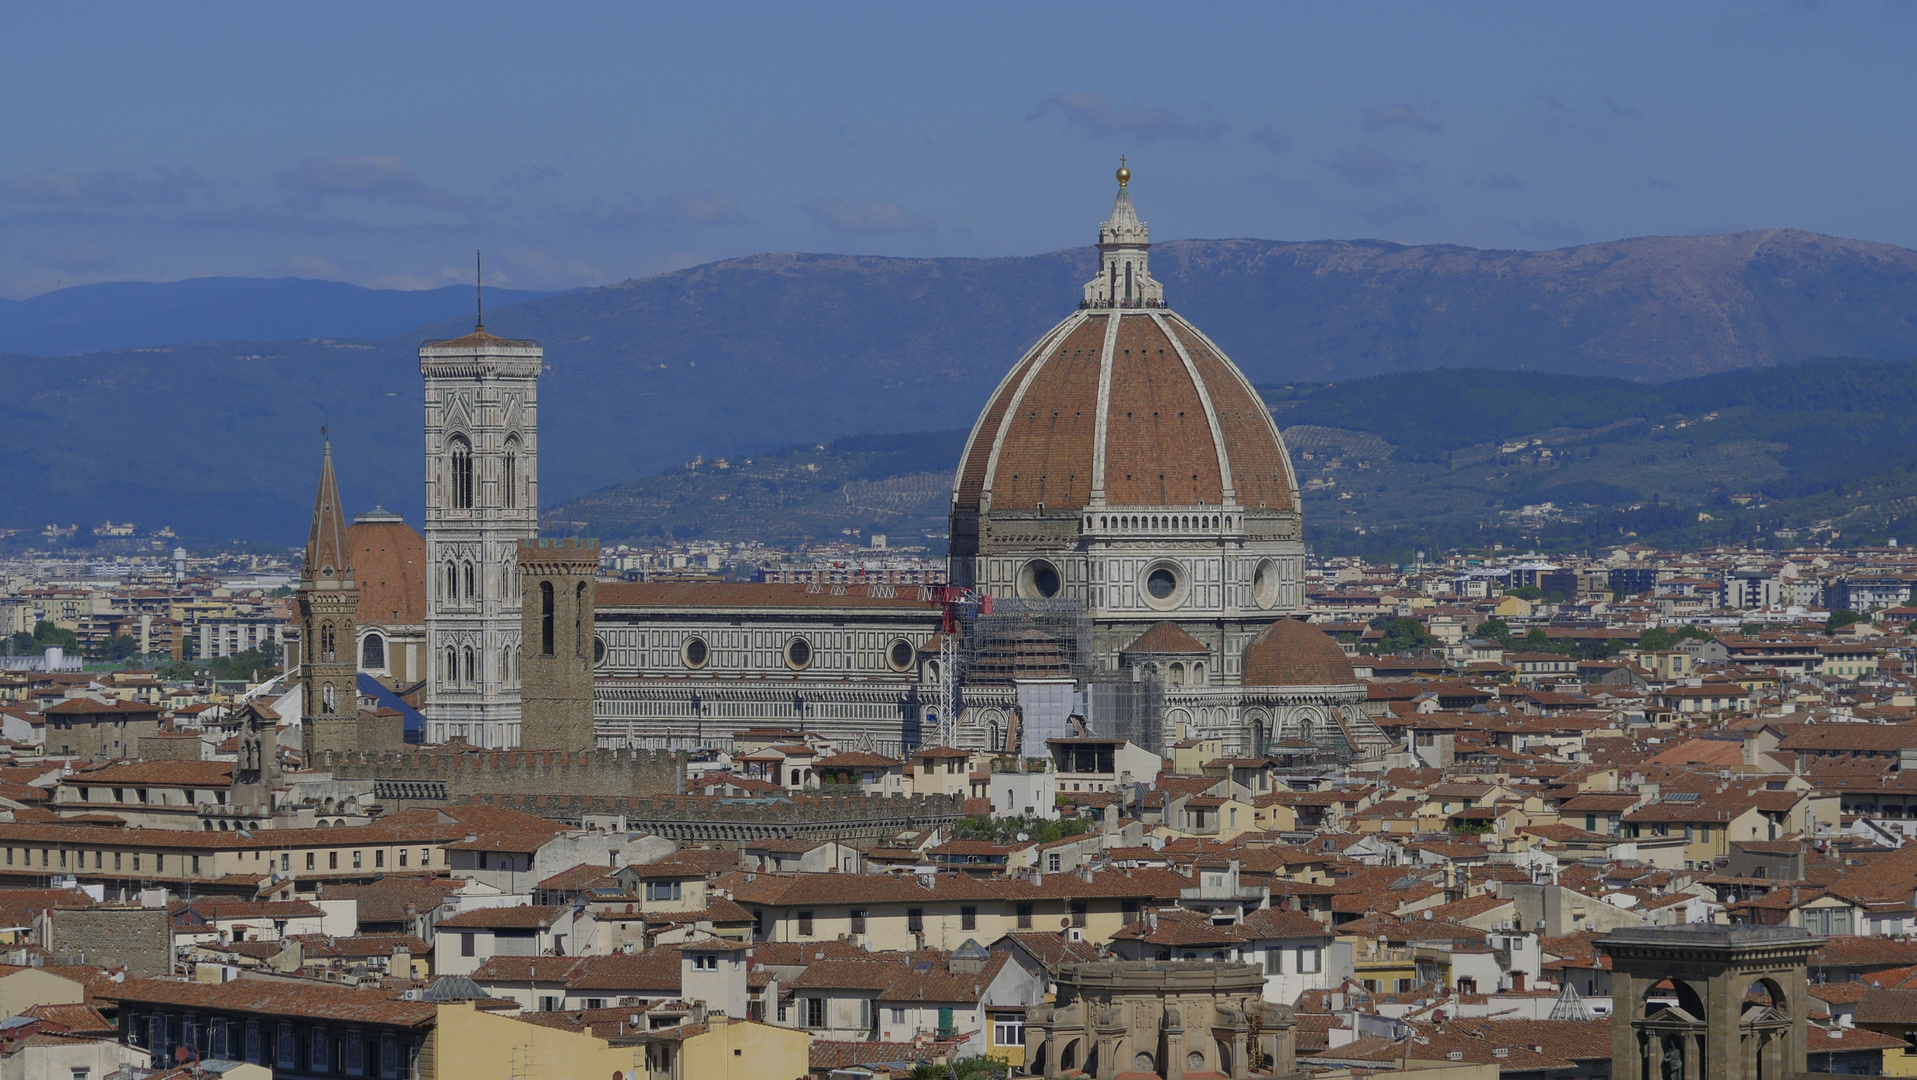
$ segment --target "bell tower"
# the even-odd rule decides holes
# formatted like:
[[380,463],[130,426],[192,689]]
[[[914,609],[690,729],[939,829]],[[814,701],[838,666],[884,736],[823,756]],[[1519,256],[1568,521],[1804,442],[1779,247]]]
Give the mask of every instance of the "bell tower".
[[500,749],[518,747],[521,727],[519,665],[522,593],[516,562],[520,542],[537,537],[537,381],[543,366],[543,350],[537,342],[506,339],[488,333],[481,323],[471,334],[453,340],[427,341],[418,350],[425,391],[425,529],[427,572],[425,738],[431,744],[461,736],[477,747]]
[[297,592],[301,620],[302,752],[309,765],[322,752],[359,749],[356,647],[356,623],[359,594],[346,538],[346,521],[340,504],[329,438],[325,441],[319,487]]
[[529,750],[581,751],[595,747],[593,704],[593,669],[603,657],[595,631],[596,576],[599,566],[598,541],[593,539],[543,538],[521,542],[516,559],[524,590],[523,619],[522,746]]

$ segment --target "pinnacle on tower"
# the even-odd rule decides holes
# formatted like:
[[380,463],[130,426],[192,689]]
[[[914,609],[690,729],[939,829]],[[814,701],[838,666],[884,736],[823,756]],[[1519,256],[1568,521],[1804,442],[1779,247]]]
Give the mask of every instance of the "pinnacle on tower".
[[347,525],[340,503],[329,438],[325,438],[321,474],[308,541],[305,550],[302,577],[313,582],[351,580],[350,550],[346,538]]
[[1093,309],[1105,308],[1132,309],[1164,307],[1163,286],[1149,275],[1148,254],[1150,246],[1148,228],[1138,217],[1129,192],[1131,171],[1122,155],[1117,175],[1119,188],[1110,217],[1100,226],[1098,246],[1101,262],[1099,277],[1085,285],[1082,307]]

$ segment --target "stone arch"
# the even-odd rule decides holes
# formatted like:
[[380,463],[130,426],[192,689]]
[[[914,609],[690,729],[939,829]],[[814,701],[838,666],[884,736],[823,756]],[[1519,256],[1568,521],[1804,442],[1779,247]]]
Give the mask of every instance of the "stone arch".
[[1080,1038],[1074,1037],[1066,1041],[1059,1055],[1059,1071],[1071,1071],[1078,1068],[1078,1057]]

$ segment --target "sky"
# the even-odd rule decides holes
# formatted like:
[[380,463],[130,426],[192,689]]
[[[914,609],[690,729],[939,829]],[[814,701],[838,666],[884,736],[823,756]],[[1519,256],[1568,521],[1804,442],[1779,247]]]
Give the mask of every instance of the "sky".
[[489,284],[551,289],[603,284],[766,250],[925,256],[1014,256],[1089,244],[1110,205],[1119,155],[1129,156],[1135,200],[1155,239],[1249,237],[1288,240],[1352,238],[1537,250],[1629,237],[1788,227],[1917,247],[1915,3],[1709,3],[935,4],[329,3],[11,4],[0,10],[0,36],[15,44],[0,71],[0,296],[17,299],[88,281],[291,275],[399,289],[470,281],[473,250],[485,248]]

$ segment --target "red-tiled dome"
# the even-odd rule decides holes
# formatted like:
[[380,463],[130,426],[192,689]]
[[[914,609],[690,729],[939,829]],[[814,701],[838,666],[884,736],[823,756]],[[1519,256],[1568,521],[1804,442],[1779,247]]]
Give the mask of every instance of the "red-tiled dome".
[[[956,486],[956,510],[1080,509],[1090,504],[1101,479],[1106,506],[1218,506],[1230,495],[1244,509],[1292,510],[1296,493],[1291,469],[1272,417],[1241,372],[1197,330],[1171,310],[1158,310],[1081,311],[1056,326],[1009,374],[990,400],[966,448]],[[1106,385],[1103,435],[1100,439],[1101,387]]]
[[1350,685],[1358,682],[1352,665],[1339,646],[1329,635],[1299,619],[1283,618],[1269,625],[1247,644],[1242,655],[1242,684],[1247,687],[1320,686]]
[[1128,188],[1130,170],[1122,170],[1114,210],[1099,231],[1100,274],[1085,286],[1080,310],[1054,327],[1017,363],[993,394],[974,429],[955,480],[954,513],[1080,509],[1096,504],[1113,507],[1219,506],[1229,501],[1246,510],[1294,511],[1297,497],[1291,468],[1271,416],[1240,370],[1196,328],[1167,308],[1162,287],[1150,274],[1148,229],[1137,216]]

